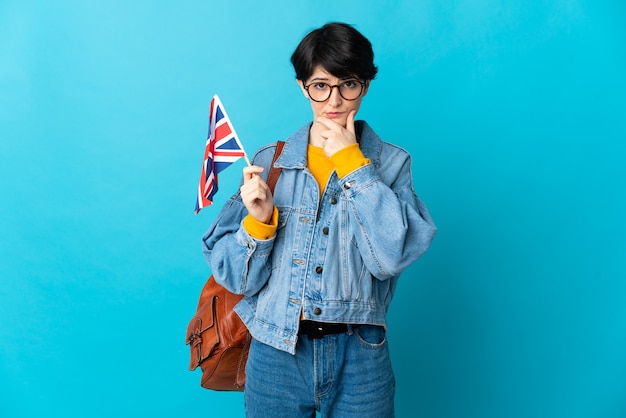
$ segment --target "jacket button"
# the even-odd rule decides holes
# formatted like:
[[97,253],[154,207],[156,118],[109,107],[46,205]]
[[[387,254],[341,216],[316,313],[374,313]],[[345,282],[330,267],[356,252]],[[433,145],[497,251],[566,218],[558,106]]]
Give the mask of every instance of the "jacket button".
[[321,274],[323,271],[323,267],[321,266],[317,266],[315,270],[317,272],[315,273]]
[[317,307],[313,310],[313,313],[316,315],[320,315],[322,312],[321,308]]
[[353,186],[354,182],[346,182],[343,186],[345,190],[348,190]]
[[328,227],[324,227],[322,230],[322,232],[324,235],[328,235],[329,233],[329,229]]
[[337,199],[334,197],[333,196],[330,200],[330,203],[334,205],[335,204],[337,203]]

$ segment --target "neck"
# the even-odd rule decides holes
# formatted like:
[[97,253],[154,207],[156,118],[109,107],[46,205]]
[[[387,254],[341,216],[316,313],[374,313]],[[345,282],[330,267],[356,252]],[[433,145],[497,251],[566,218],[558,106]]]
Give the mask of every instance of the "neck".
[[317,123],[313,122],[309,131],[309,144],[313,145],[314,146],[321,147],[323,146],[323,142],[322,138],[319,134],[319,128]]

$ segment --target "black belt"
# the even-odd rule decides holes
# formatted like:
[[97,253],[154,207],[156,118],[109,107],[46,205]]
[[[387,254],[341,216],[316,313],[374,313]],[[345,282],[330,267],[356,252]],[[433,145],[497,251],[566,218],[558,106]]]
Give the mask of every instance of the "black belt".
[[301,320],[298,333],[300,335],[305,335],[312,339],[320,339],[327,335],[336,334],[347,333],[349,329],[353,329],[359,326],[340,323],[328,323],[305,320]]

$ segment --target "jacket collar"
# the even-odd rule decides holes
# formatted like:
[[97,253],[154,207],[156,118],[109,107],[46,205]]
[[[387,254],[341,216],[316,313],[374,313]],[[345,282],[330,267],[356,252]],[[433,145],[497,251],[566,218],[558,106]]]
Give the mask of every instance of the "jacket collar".
[[[309,132],[311,123],[308,123],[290,136],[287,140],[280,156],[276,162],[276,166],[283,168],[303,169],[307,164],[307,153]],[[360,120],[355,122],[355,128],[360,134],[359,146],[365,157],[370,159],[377,170],[380,164],[380,156],[382,148],[382,141],[365,121]]]

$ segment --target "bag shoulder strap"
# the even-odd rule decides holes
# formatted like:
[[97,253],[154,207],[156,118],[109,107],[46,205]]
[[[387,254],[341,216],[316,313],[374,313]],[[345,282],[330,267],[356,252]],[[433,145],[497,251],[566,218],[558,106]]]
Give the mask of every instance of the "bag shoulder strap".
[[281,167],[276,167],[275,164],[276,161],[282,152],[283,146],[284,148],[285,142],[283,141],[277,141],[277,143],[275,151],[266,182],[269,187],[273,195],[274,189],[278,179],[281,173],[282,169]]

